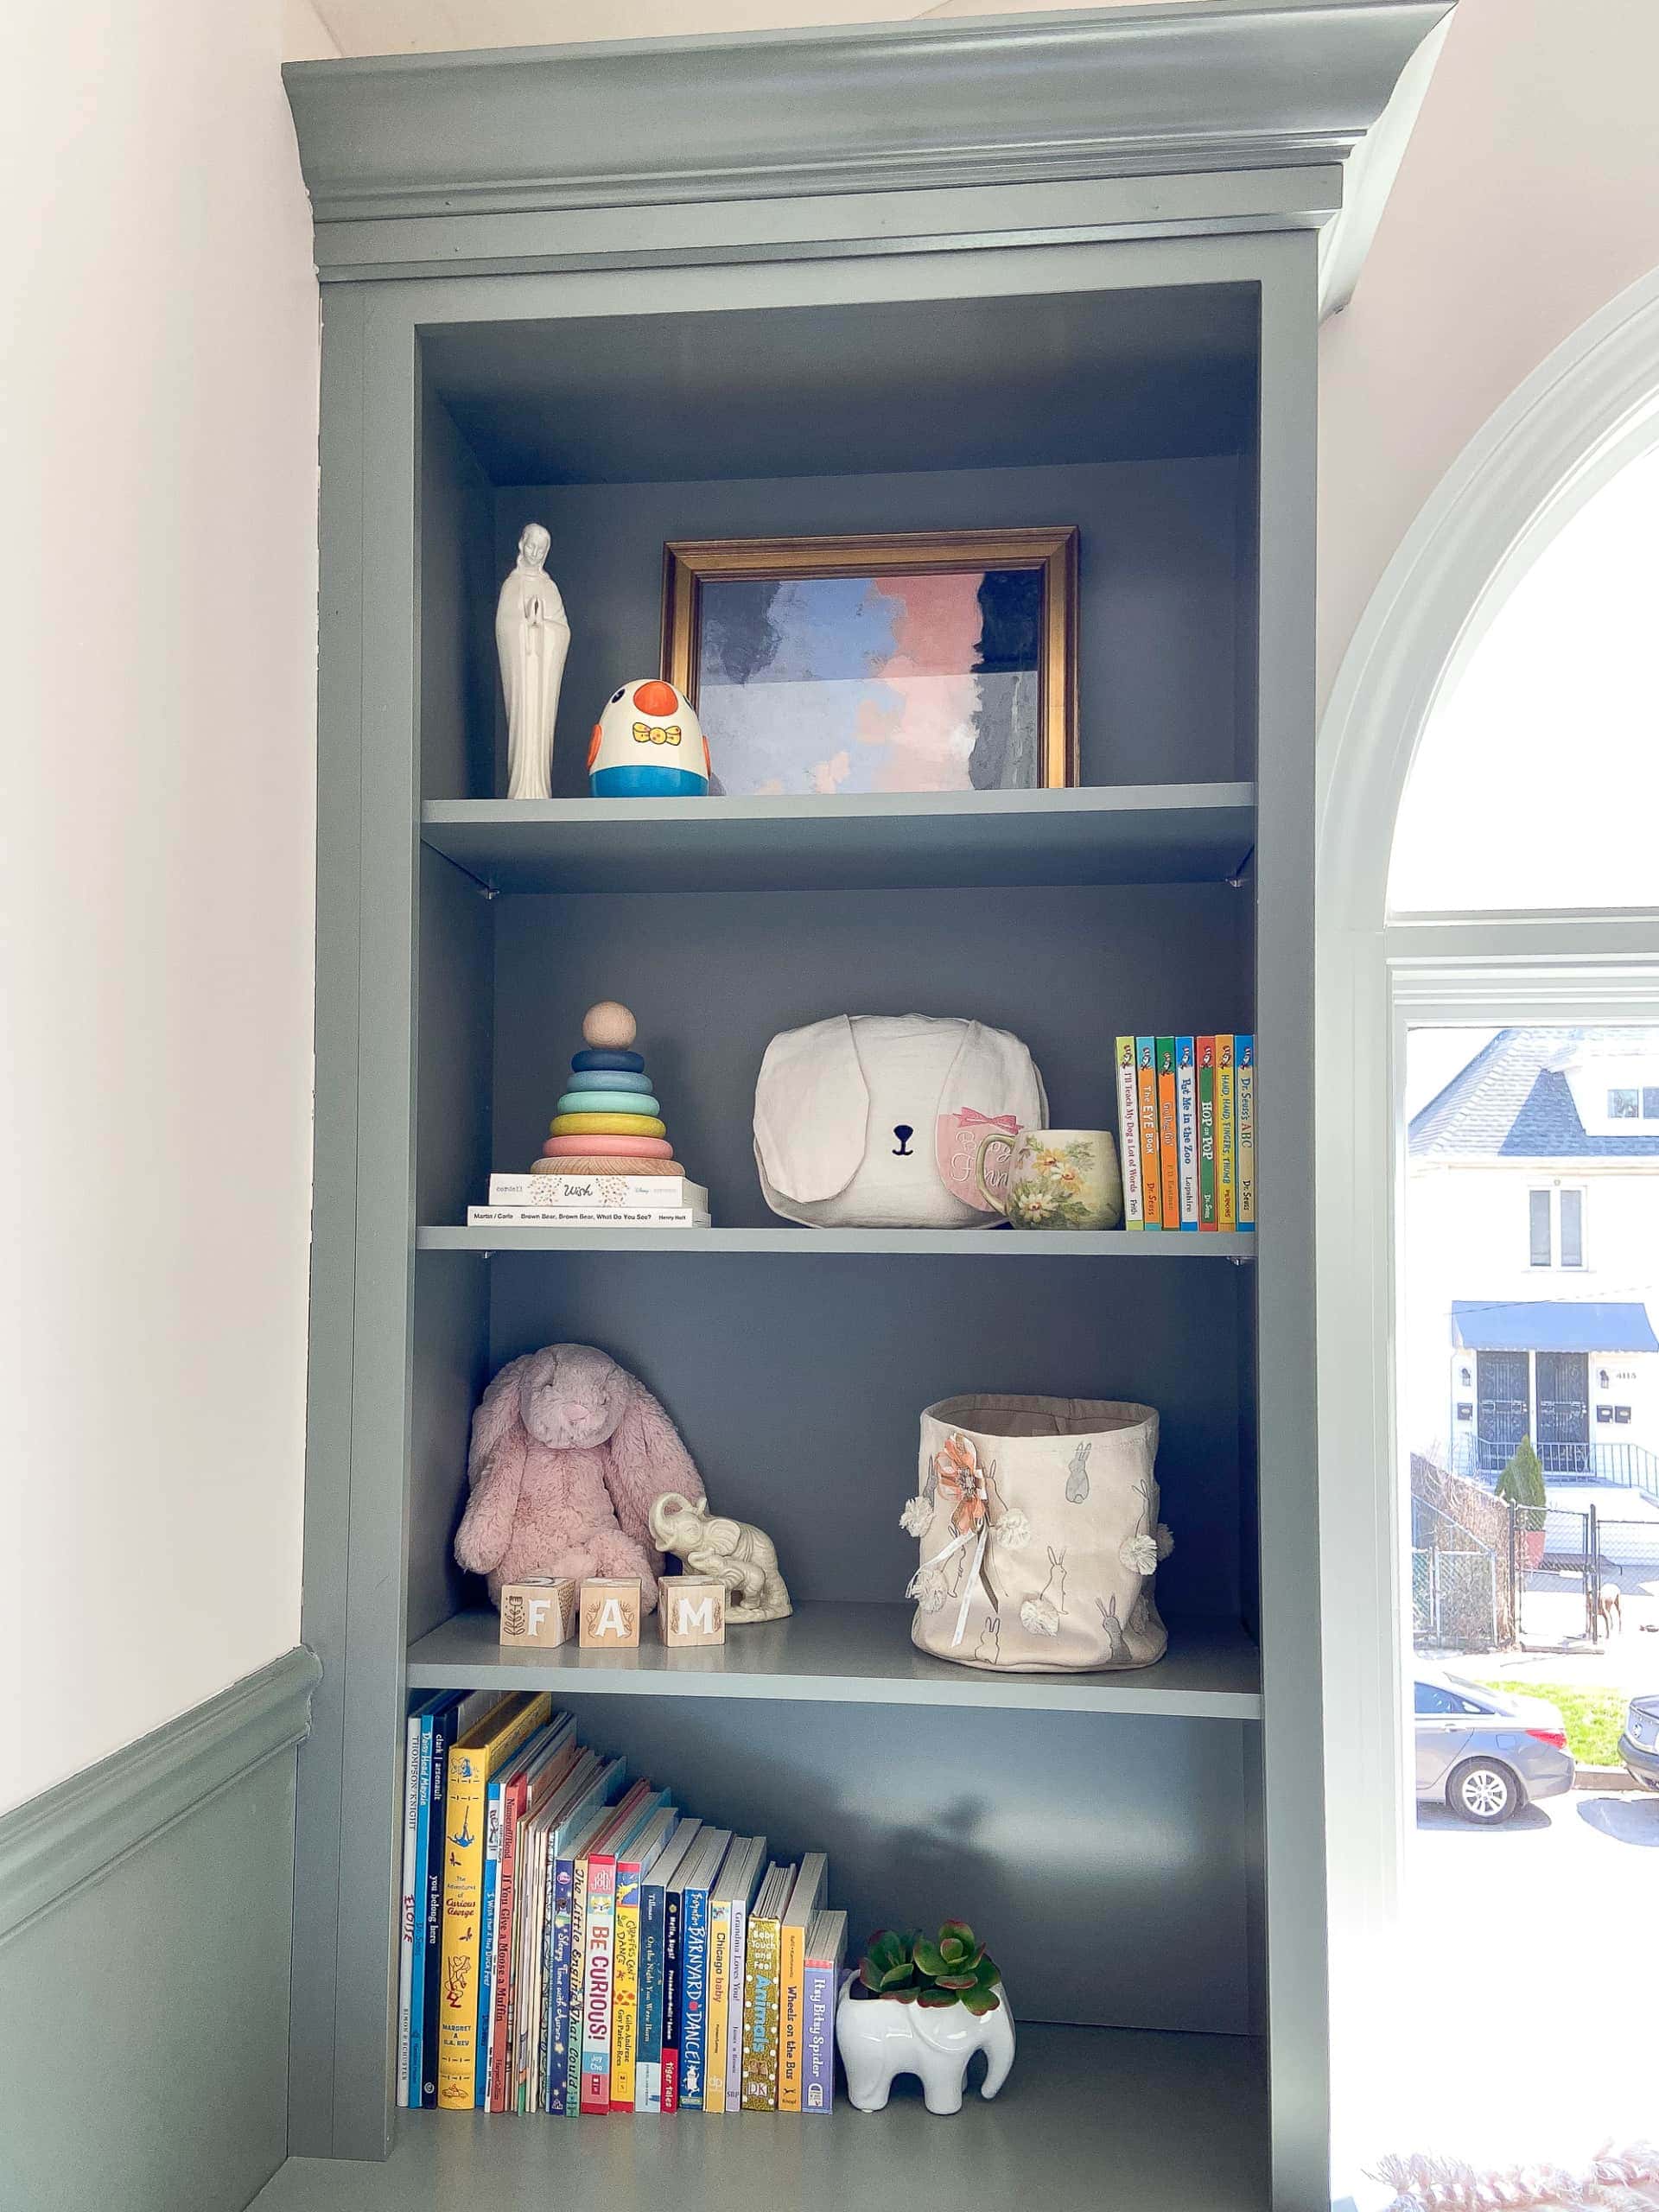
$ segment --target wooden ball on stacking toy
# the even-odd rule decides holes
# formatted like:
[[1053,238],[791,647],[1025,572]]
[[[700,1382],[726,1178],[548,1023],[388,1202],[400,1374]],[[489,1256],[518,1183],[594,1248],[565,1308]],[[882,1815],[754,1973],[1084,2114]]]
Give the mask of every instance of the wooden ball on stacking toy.
[[582,1025],[582,1034],[587,1046],[599,1050],[626,1051],[633,1043],[638,1029],[635,1018],[627,1007],[612,1000],[597,1003],[587,1011]]

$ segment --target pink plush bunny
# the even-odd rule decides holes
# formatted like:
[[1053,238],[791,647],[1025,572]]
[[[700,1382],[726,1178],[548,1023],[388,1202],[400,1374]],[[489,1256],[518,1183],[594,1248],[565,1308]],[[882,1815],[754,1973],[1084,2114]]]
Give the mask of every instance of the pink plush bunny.
[[606,1354],[586,1344],[548,1346],[510,1363],[492,1380],[474,1417],[468,1468],[471,1498],[454,1541],[455,1557],[464,1569],[487,1575],[490,1595],[498,1603],[501,1585],[527,1577],[639,1576],[644,1611],[653,1610],[664,1558],[651,1544],[646,1515],[653,1497],[671,1490],[701,1500],[702,1480],[674,1426],[656,1397]]

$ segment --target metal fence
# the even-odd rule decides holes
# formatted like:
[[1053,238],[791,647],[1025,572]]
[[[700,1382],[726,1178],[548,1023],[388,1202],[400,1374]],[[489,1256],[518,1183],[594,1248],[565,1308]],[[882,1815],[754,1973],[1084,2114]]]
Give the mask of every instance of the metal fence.
[[[1535,1445],[1545,1478],[1551,1482],[1593,1481],[1637,1491],[1659,1505],[1659,1456],[1645,1447],[1626,1441],[1585,1441]],[[1452,1471],[1471,1479],[1491,1479],[1507,1465],[1516,1448],[1515,1441],[1462,1433],[1453,1441]]]
[[1484,1548],[1461,1551],[1414,1547],[1412,1554],[1414,1643],[1440,1649],[1484,1651],[1500,1649],[1503,1642],[1499,1625],[1500,1562],[1493,1553]]

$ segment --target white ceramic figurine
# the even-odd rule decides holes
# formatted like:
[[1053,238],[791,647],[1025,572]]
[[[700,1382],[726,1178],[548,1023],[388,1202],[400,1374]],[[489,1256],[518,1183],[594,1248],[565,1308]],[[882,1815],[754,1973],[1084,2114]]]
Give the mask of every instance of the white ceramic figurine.
[[702,796],[709,791],[711,772],[708,745],[695,710],[673,684],[658,679],[638,679],[624,684],[610,696],[592,733],[588,757],[591,791],[595,797]]
[[754,1526],[725,1517],[710,1517],[706,1499],[694,1501],[671,1491],[657,1497],[646,1516],[653,1541],[661,1550],[677,1554],[689,1573],[720,1582],[728,1593],[724,1616],[728,1625],[777,1620],[791,1616],[792,1608],[771,1540]]
[[959,2005],[934,2008],[887,1999],[855,1999],[849,1986],[839,1999],[836,2014],[836,2038],[851,2103],[861,2112],[878,2112],[887,2106],[893,2077],[906,2073],[921,2080],[927,2112],[943,2115],[960,2112],[967,2069],[976,2050],[987,2052],[987,2068],[980,2092],[983,2098],[994,2098],[1007,2077],[1015,2053],[1015,2031],[1005,1989],[995,2008],[977,2017]]
[[503,583],[498,602],[495,631],[508,721],[509,799],[548,799],[550,796],[550,772],[560,690],[571,635],[560,593],[543,569],[551,539],[544,526],[532,522],[520,535],[517,563]]

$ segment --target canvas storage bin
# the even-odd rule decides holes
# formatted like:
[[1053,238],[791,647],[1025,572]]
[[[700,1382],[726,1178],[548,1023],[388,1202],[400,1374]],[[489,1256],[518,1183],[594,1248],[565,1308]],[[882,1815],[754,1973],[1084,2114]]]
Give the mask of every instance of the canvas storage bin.
[[917,1604],[912,1641],[925,1652],[967,1665],[1019,1671],[1130,1669],[1152,1664],[1165,1652],[1167,1635],[1154,1602],[1154,1567],[1169,1549],[1154,1473],[1159,1422],[1155,1410],[1137,1403],[1052,1397],[974,1395],[942,1401],[922,1414],[918,1493],[905,1506],[902,1525],[919,1540],[921,1563],[907,1590]]

